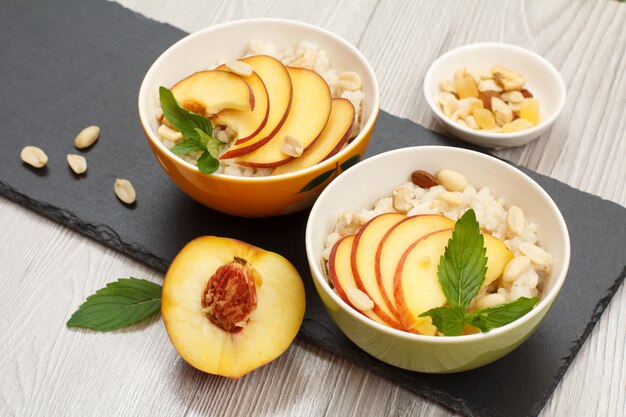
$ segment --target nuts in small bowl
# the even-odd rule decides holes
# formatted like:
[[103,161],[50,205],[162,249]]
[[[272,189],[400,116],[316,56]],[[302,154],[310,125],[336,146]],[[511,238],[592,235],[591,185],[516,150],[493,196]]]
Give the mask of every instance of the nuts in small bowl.
[[428,70],[424,82],[424,93],[427,101],[438,121],[447,132],[473,144],[497,149],[524,145],[539,136],[549,128],[563,108],[566,96],[565,85],[557,70],[547,61],[535,53],[517,46],[500,43],[480,43],[468,45],[449,51],[437,59]]

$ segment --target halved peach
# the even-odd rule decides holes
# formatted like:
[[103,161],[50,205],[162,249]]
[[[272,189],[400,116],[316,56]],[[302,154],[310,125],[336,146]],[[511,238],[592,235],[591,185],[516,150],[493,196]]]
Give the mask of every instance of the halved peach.
[[305,308],[305,295],[303,283],[298,273],[291,263],[281,256],[237,240],[210,236],[198,238],[187,244],[175,258],[167,272],[163,288],[161,312],[169,337],[178,353],[192,366],[205,372],[232,378],[237,378],[273,360],[286,350],[296,335],[303,319]]
[[288,135],[296,137],[302,149],[307,149],[319,135],[327,123],[331,108],[331,99],[329,87],[324,79],[314,71],[303,68],[297,68],[287,67],[293,88],[291,107],[284,123],[280,129],[269,141],[259,148],[236,159],[237,163],[243,166],[254,167],[276,167],[294,158],[282,152],[283,143]]
[[288,72],[285,66],[279,61],[272,57],[263,55],[246,57],[243,61],[252,66],[253,70],[262,80],[267,90],[269,105],[269,111],[266,123],[262,130],[250,138],[243,138],[236,141],[224,154],[220,156],[220,159],[230,159],[251,152],[267,143],[278,131],[285,121],[290,109],[292,98],[292,83]]
[[179,105],[188,108],[193,106],[195,112],[208,116],[215,114],[225,109],[231,109],[247,111],[253,111],[255,104],[254,95],[249,85],[240,77],[232,72],[212,70],[197,72],[179,82],[170,89]]
[[338,152],[349,139],[355,115],[354,107],[351,102],[346,99],[340,98],[334,98],[332,102],[331,112],[327,123],[324,129],[319,136],[307,150],[299,157],[279,166],[273,171],[273,175],[277,175],[296,171],[310,167],[329,158]]
[[[237,142],[244,142],[250,139],[260,132],[266,124],[269,113],[269,103],[268,94],[265,85],[259,76],[254,72],[246,77],[241,77],[249,84],[254,96],[254,111],[226,109],[215,115],[212,119],[213,124],[224,125],[229,127],[237,133]],[[229,71],[226,65],[222,65],[215,69],[223,71]],[[245,58],[240,61],[245,62]]]

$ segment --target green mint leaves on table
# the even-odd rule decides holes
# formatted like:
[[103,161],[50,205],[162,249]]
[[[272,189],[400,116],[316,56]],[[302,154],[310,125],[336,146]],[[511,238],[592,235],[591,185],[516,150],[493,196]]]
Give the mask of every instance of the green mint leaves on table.
[[132,278],[122,278],[115,282],[110,283],[89,297],[71,317],[67,323],[67,327],[81,327],[99,331],[109,331],[127,327],[151,316],[160,310],[162,286],[145,279]]
[[493,328],[500,327],[516,320],[531,310],[538,301],[538,297],[528,298],[522,297],[512,302],[468,313],[466,311],[473,298],[477,295],[485,279],[487,268],[486,248],[484,246],[484,238],[481,232],[474,212],[471,208],[457,221],[451,238],[440,260],[438,271],[438,277],[444,294],[448,302],[448,306],[434,308],[422,313],[420,317],[431,317],[433,324],[442,333],[447,336],[456,336],[461,335],[465,325],[471,325],[485,332]]
[[218,140],[212,137],[212,126],[211,121],[207,118],[198,114],[189,111],[179,106],[172,92],[168,89],[162,86],[159,90],[160,101],[164,117],[183,134],[183,139],[174,146],[171,150],[175,155],[188,154],[202,152],[197,161],[197,166],[200,171],[207,174],[211,174],[217,170],[219,166],[218,158],[222,143]]

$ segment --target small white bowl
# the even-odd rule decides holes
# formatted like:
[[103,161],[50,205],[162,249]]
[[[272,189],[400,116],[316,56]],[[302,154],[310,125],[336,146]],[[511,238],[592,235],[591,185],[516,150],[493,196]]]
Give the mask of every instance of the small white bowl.
[[[558,71],[544,58],[533,52],[518,46],[502,43],[478,43],[467,45],[448,51],[437,59],[430,67],[425,76],[423,88],[425,97],[437,120],[447,132],[461,139],[476,145],[497,149],[521,146],[535,139],[547,130],[554,122],[564,107],[566,96],[566,87]],[[527,130],[510,133],[499,133],[476,130],[462,126],[446,116],[435,101],[435,97],[439,92],[439,84],[444,79],[453,79],[454,72],[461,67],[489,71],[494,65],[499,65],[523,75],[527,81],[525,86],[540,102],[541,123]]]
[[[570,259],[570,241],[566,224],[556,204],[538,184],[524,173],[507,163],[488,155],[459,148],[436,146],[420,146],[399,149],[374,156],[363,161],[342,174],[324,190],[312,208],[307,224],[305,241],[307,256],[315,286],[328,313],[344,334],[365,351],[383,362],[408,370],[431,373],[445,373],[465,371],[493,362],[512,351],[534,332],[554,302],[566,278]],[[326,278],[323,253],[327,236],[333,231],[339,214],[346,212],[359,212],[363,209],[370,209],[378,197],[390,195],[397,186],[409,180],[412,171],[419,169],[434,173],[445,168],[452,169],[465,175],[469,183],[478,188],[489,187],[494,195],[504,198],[507,206],[516,205],[522,208],[528,220],[536,224],[541,246],[553,256],[552,272],[543,284],[543,291],[537,305],[528,313],[514,322],[488,332],[454,337],[420,335],[397,330],[375,322],[353,309],[337,295]]]

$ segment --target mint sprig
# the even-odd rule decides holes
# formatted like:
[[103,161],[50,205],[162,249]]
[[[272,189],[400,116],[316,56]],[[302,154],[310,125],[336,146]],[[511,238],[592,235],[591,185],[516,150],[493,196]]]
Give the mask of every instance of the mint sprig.
[[480,329],[481,331],[485,332],[493,328],[497,328],[510,323],[515,320],[521,317],[530,311],[538,301],[538,297],[529,298],[521,297],[512,302],[476,311],[472,313],[466,314],[465,321],[469,324]]
[[438,269],[438,276],[445,296],[451,306],[467,307],[478,292],[485,278],[487,267],[486,249],[484,245],[484,237],[481,233],[474,211],[470,209],[456,223],[452,236],[440,261]]
[[151,316],[160,310],[162,286],[150,281],[130,277],[132,278],[122,278],[115,282],[110,283],[89,297],[70,318],[66,324],[70,327],[81,327],[103,332],[114,330],[132,325]]
[[486,248],[484,246],[484,240],[473,210],[469,209],[456,223],[452,236],[440,260],[438,271],[439,282],[448,302],[447,306],[434,308],[422,313],[419,317],[431,317],[432,323],[442,333],[447,336],[457,336],[461,334],[465,325],[470,325],[478,328],[483,332],[511,323],[530,311],[538,301],[538,297],[528,298],[522,297],[512,302],[468,313],[466,311],[473,298],[477,295],[485,279],[487,268]]
[[171,150],[175,155],[188,154],[202,152],[197,162],[197,166],[200,171],[207,174],[211,174],[217,170],[219,166],[218,156],[222,146],[221,142],[212,136],[212,126],[211,121],[207,118],[198,114],[189,111],[179,106],[172,92],[165,87],[161,86],[159,90],[160,101],[164,117],[178,129],[183,135],[183,140],[179,141]]

